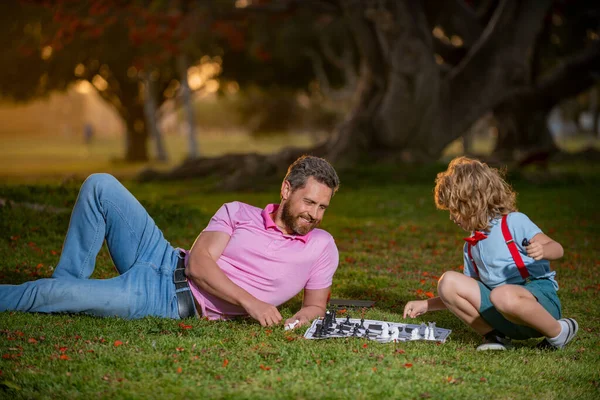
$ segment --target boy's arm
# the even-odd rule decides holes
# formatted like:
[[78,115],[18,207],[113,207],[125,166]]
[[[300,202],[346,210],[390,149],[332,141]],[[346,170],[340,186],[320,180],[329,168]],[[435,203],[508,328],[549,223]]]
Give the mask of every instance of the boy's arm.
[[414,318],[423,314],[429,311],[443,310],[447,308],[439,296],[425,300],[421,300],[409,301],[405,306],[403,314],[403,318],[409,317]]
[[530,241],[530,245],[526,247],[527,255],[532,258],[536,260],[544,259],[549,260],[555,260],[560,258],[563,256],[564,252],[563,248],[561,244],[555,241],[546,235],[542,233],[537,233]]
[[251,317],[257,320],[264,326],[278,324],[282,318],[276,307],[272,305],[259,300],[234,283],[225,275],[216,262],[220,258],[231,237],[227,233],[215,231],[205,231],[200,234],[190,250],[186,274],[189,279],[193,280],[196,285],[207,292],[228,302],[243,307]]

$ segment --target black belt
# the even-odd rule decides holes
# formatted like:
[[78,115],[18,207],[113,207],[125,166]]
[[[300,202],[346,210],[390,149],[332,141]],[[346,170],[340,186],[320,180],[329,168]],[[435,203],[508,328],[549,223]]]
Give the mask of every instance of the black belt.
[[[195,306],[193,296],[185,274],[185,259],[183,258],[179,258],[176,269],[174,270],[173,279],[175,284],[179,315],[181,319],[189,318],[196,316]],[[188,290],[179,291],[179,289],[184,289],[184,288]],[[184,253],[180,254],[183,257]]]

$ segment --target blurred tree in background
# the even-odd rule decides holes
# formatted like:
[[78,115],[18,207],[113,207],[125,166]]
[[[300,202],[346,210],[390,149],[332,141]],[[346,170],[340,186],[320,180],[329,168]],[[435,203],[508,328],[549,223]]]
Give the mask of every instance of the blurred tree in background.
[[2,96],[24,101],[63,89],[79,79],[89,80],[104,99],[115,108],[127,125],[126,160],[147,160],[149,138],[153,139],[161,158],[161,135],[156,123],[158,109],[166,100],[175,98],[185,112],[189,136],[189,159],[165,176],[184,177],[217,169],[228,177],[224,183],[232,188],[252,181],[248,176],[278,173],[306,149],[287,149],[279,154],[227,156],[215,161],[198,157],[194,136],[194,118],[187,72],[204,62],[214,66],[220,91],[234,84],[245,100],[238,109],[251,131],[266,133],[287,130],[300,121],[299,114],[313,116],[306,127],[321,126],[331,130],[330,138],[309,151],[341,165],[353,163],[362,157],[408,161],[436,160],[448,144],[466,135],[473,124],[492,111],[499,131],[495,155],[505,160],[542,151],[548,153],[556,150],[545,124],[549,110],[564,99],[578,94],[597,83],[600,59],[599,2],[563,0],[421,0],[236,0],[208,1],[156,0],[24,1],[2,3],[5,64],[0,74]]

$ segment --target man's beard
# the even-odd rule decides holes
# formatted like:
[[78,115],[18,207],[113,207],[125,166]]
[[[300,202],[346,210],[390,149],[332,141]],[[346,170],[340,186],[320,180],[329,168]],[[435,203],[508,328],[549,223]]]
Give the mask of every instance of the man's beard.
[[[281,217],[284,224],[287,230],[301,236],[305,235],[313,229],[318,225],[318,221],[310,218],[307,214],[303,214],[296,216],[293,215],[290,209],[290,205],[287,201],[282,207],[282,213]],[[311,222],[309,225],[302,224],[298,221],[302,217]]]

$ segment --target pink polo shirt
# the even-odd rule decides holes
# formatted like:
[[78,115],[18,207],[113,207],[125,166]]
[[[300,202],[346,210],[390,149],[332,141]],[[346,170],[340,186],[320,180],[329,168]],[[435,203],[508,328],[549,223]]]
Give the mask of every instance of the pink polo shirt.
[[[231,281],[261,301],[277,306],[287,301],[304,289],[321,289],[330,287],[339,261],[339,254],[333,238],[328,232],[316,228],[304,236],[283,234],[269,215],[280,207],[276,204],[268,204],[264,210],[241,202],[225,203],[211,219],[204,231],[217,231],[229,234],[230,239],[217,263]],[[248,314],[243,308],[225,301],[202,290],[190,281],[191,290],[201,307],[202,316],[212,319],[226,319],[233,316]]]

